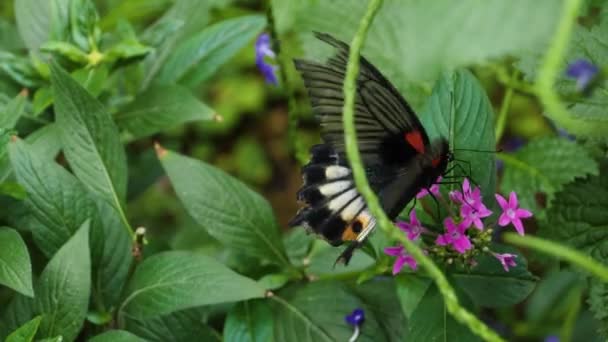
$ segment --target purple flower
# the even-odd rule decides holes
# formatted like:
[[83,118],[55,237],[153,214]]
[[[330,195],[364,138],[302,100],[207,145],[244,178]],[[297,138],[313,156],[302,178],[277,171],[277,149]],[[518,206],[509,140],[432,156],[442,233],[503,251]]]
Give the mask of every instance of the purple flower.
[[397,258],[394,263],[392,272],[394,276],[395,275],[400,272],[404,265],[406,264],[413,270],[417,270],[417,263],[415,259],[410,255],[406,253],[403,246],[396,246],[394,247],[388,247],[384,248],[384,253],[391,256],[396,256]]
[[433,185],[428,189],[424,189],[420,190],[416,196],[417,199],[420,199],[424,197],[429,194],[430,189],[430,193],[436,196],[440,196],[439,185],[442,179],[442,176],[439,176]]
[[584,59],[579,59],[569,64],[566,71],[566,75],[576,80],[576,89],[579,91],[583,91],[587,88],[597,75],[599,72],[599,68],[590,62]]
[[265,78],[266,82],[271,84],[278,85],[278,80],[276,74],[277,67],[273,65],[269,64],[265,61],[265,57],[268,57],[274,59],[275,55],[271,48],[271,41],[269,33],[261,33],[258,37],[255,43],[256,64],[258,68]]
[[435,243],[442,246],[451,245],[458,253],[462,254],[473,247],[469,239],[465,234],[466,230],[465,226],[461,224],[456,225],[450,216],[444,220],[444,225],[446,229],[446,233],[438,236]]
[[489,216],[493,213],[488,209],[480,202],[477,207],[473,207],[467,203],[463,204],[461,208],[461,215],[463,219],[461,225],[468,228],[473,224],[478,230],[483,230],[483,224],[481,219]]
[[519,235],[524,235],[524,228],[520,218],[528,218],[532,216],[531,212],[525,209],[518,208],[518,201],[517,196],[515,192],[510,192],[508,203],[505,198],[498,194],[495,194],[496,199],[503,211],[499,218],[498,223],[501,226],[505,226],[512,223]]
[[558,342],[560,341],[559,337],[554,335],[549,335],[551,336],[547,336],[544,340],[544,342]]
[[397,227],[406,233],[409,240],[415,240],[419,237],[422,232],[426,231],[426,228],[423,227],[418,219],[417,219],[415,210],[411,210],[410,215],[410,223],[404,222],[396,222]]
[[506,253],[501,254],[497,253],[492,253],[500,262],[502,265],[505,271],[508,272],[510,267],[514,267],[517,265],[514,259],[518,256],[517,255]]
[[350,314],[345,316],[345,321],[350,325],[357,327],[361,325],[364,322],[365,318],[364,310],[360,308],[356,308],[358,309],[353,310]]

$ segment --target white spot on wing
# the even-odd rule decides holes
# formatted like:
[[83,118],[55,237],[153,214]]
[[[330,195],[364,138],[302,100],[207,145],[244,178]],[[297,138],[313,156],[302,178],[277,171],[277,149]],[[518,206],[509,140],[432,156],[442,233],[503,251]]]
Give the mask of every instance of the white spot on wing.
[[327,179],[334,179],[341,178],[350,174],[350,170],[346,167],[340,166],[334,165],[336,166],[331,166],[327,167],[325,171],[325,175]]
[[338,211],[344,207],[349,201],[357,195],[356,189],[352,189],[345,192],[334,199],[330,201],[328,206],[331,211],[333,212]]
[[349,222],[350,222],[361,209],[364,205],[364,200],[360,197],[350,203],[341,213],[341,217],[344,221]]
[[319,186],[319,190],[322,195],[326,196],[330,196],[344,191],[351,187],[352,187],[352,182],[348,180],[343,180],[345,181],[339,181],[333,182]]

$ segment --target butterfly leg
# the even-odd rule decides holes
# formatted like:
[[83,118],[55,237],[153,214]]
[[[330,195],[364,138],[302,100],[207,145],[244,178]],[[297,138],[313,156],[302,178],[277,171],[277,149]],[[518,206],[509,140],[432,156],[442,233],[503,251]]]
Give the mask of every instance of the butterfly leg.
[[346,266],[347,266],[353,255],[354,251],[362,245],[362,242],[358,241],[354,241],[350,243],[350,244],[340,255],[333,264],[334,269],[337,264],[342,263]]

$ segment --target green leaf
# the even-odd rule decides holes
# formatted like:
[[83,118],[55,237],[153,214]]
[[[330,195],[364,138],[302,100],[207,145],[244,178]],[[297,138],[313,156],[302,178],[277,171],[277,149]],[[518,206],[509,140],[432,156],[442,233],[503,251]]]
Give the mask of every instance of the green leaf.
[[551,138],[547,137],[534,140],[513,154],[500,153],[499,158],[505,163],[505,170],[501,186],[504,193],[515,191],[518,195],[521,207],[531,209],[534,213],[538,208],[535,198],[536,193],[542,192],[546,194],[548,207],[552,206],[552,201],[556,193],[566,184],[578,177],[583,177],[588,174],[598,175],[598,164],[589,154],[588,150],[574,142],[561,138]]
[[[550,321],[562,323],[563,317],[571,310],[572,301],[567,300],[573,290],[579,292],[582,286],[581,275],[567,271],[560,271],[558,272],[553,272],[543,277],[534,291],[531,296],[526,307],[526,319],[531,322],[548,322]],[[580,298],[575,299],[580,301]]]
[[456,321],[446,310],[444,301],[442,296],[434,284],[429,287],[408,321],[408,332],[406,340],[411,341],[479,341],[480,339],[475,335],[465,326]]
[[130,246],[131,242],[129,234],[121,226],[120,217],[113,207],[104,201],[94,199],[74,176],[46,156],[42,157],[34,148],[21,141],[10,143],[10,156],[16,176],[28,193],[25,203],[33,217],[35,222],[29,226],[36,244],[47,256],[52,256],[79,228],[86,219],[91,219],[91,244],[94,272],[95,286],[94,291],[98,292],[105,304],[109,306],[115,303],[126,278],[131,258]]
[[80,64],[84,64],[88,63],[88,59],[87,54],[78,47],[72,44],[67,42],[57,41],[49,41],[41,45],[39,50],[46,52],[53,52],[58,54],[72,61]]
[[347,266],[340,264],[336,266],[336,261],[343,252],[343,248],[339,248],[333,247],[323,241],[318,241],[317,243],[322,246],[310,257],[310,264],[306,271],[309,274],[316,277],[326,275],[332,275],[344,273],[359,272],[375,264],[375,260],[367,254],[362,251],[358,251],[354,253],[352,258]]
[[396,276],[397,287],[397,291],[402,309],[408,319],[410,319],[413,313],[419,304],[431,284],[431,280],[420,276],[407,274],[400,274]]
[[31,228],[35,242],[46,255],[50,257],[77,231],[84,222],[95,214],[95,207],[88,198],[88,194],[79,181],[67,171],[53,161],[42,159],[32,152],[25,142],[18,140],[9,144],[10,159],[17,179],[29,194],[25,203],[34,217],[39,223]]
[[204,324],[204,309],[196,308],[174,312],[170,314],[143,320],[139,320],[130,318],[126,322],[127,329],[142,337],[149,341],[161,342],[170,341],[221,341],[221,337],[218,333],[208,326]]
[[21,200],[25,199],[27,196],[26,190],[17,183],[13,182],[8,181],[10,182],[6,182],[0,183],[0,194],[12,197],[16,199]]
[[256,341],[263,342],[272,340],[273,332],[273,323],[272,312],[270,307],[266,300],[252,300],[239,303],[233,307],[233,309],[228,314],[224,328],[223,340],[227,342],[233,341],[238,342],[254,342]]
[[125,311],[129,316],[140,318],[154,317],[190,307],[237,301],[264,296],[265,290],[254,281],[236,273],[214,260],[206,256],[189,252],[181,252],[175,251],[157,254],[145,260],[136,270],[128,285],[126,298],[121,305],[121,311]]
[[200,101],[193,95],[189,89],[179,85],[168,85],[166,86],[158,86],[152,87],[140,94],[130,103],[117,114],[115,118],[118,127],[126,131],[129,135],[135,139],[154,134],[161,131],[166,130],[190,121],[205,120],[211,120],[214,116],[213,110]]
[[[586,253],[603,263],[608,263],[608,213],[605,209],[608,205],[608,164],[604,161],[600,166],[599,176],[589,176],[585,179],[576,181],[569,184],[556,194],[552,206],[547,210],[546,221],[541,222],[541,228],[539,234],[550,239],[566,244],[578,250]],[[591,293],[589,298],[591,310],[599,321],[601,326],[608,327],[608,286],[595,279],[592,279]],[[603,334],[608,336],[608,332],[604,328]]]
[[111,330],[107,331],[88,340],[88,342],[145,342],[146,340],[135,335],[127,331],[121,330]]
[[41,157],[49,161],[53,161],[61,149],[61,143],[59,133],[56,124],[49,124],[29,134],[24,140],[29,144],[33,154]]
[[90,0],[71,0],[69,11],[71,35],[72,40],[82,49],[86,51],[92,50],[97,42],[100,39],[101,33],[99,26],[99,16],[95,7],[95,4]]
[[[385,2],[379,11],[370,29],[363,54],[385,74],[416,108],[421,104],[420,93],[425,93],[419,86],[421,81],[433,81],[445,70],[495,60],[505,56],[511,56],[547,43],[553,35],[562,7],[553,0],[543,0],[537,1],[517,0],[506,2],[499,0],[482,1],[468,0],[461,1],[441,0],[432,2],[400,0]],[[310,56],[318,57],[320,52],[317,47],[323,45],[308,33],[314,31],[327,32],[345,41],[351,40],[366,8],[366,2],[353,2],[348,4],[332,1],[308,1],[311,5],[303,8],[295,14],[297,18],[296,26],[300,35],[305,52]]]
[[23,325],[13,332],[6,338],[5,342],[32,342],[38,330],[40,323],[42,319],[42,316],[37,316]]
[[266,200],[239,181],[233,178],[222,171],[197,160],[157,147],[157,154],[172,183],[177,195],[195,221],[207,230],[209,234],[227,246],[245,254],[267,259],[273,262],[286,265],[288,262],[271,207]]
[[422,122],[431,140],[438,137],[443,137],[449,140],[451,148],[454,152],[455,164],[460,165],[462,169],[455,169],[458,175],[471,177],[481,188],[485,197],[489,198],[494,196],[496,177],[494,153],[485,153],[457,150],[461,149],[469,149],[485,151],[495,151],[494,122],[494,115],[492,106],[482,86],[472,73],[466,70],[460,70],[453,73],[445,74],[437,82],[421,116]]
[[85,222],[79,230],[53,257],[46,266],[35,285],[36,298],[32,299],[20,295],[15,297],[5,312],[8,317],[7,323],[14,329],[38,315],[42,315],[42,319],[38,333],[38,338],[51,337],[61,335],[64,341],[73,341],[78,335],[84,322],[88,308],[91,282],[91,268],[88,239],[89,231],[89,223]]
[[162,84],[182,82],[188,86],[192,87],[209,78],[217,69],[251,41],[264,27],[266,23],[265,18],[259,15],[250,15],[222,21],[207,28],[178,45],[167,59],[158,75],[157,82]]
[[292,286],[281,291],[276,295],[272,297],[274,320],[274,341],[298,341],[305,342],[312,341],[316,342],[323,341],[346,341],[353,335],[353,328],[345,322],[345,316],[351,313],[355,308],[362,308],[365,312],[365,322],[358,341],[387,341],[380,321],[387,318],[376,316],[373,310],[363,301],[343,284],[333,281],[317,281],[301,286]]
[[508,272],[504,271],[499,261],[493,256],[488,254],[484,254],[476,258],[477,264],[471,271],[461,270],[450,273],[457,284],[470,298],[474,304],[484,307],[505,307],[512,306],[524,300],[532,291],[536,284],[536,279],[527,269],[527,262],[525,258],[514,249],[496,246],[491,249],[496,252],[507,252],[517,255],[516,260],[517,265],[510,268]]
[[30,297],[34,296],[32,284],[32,266],[27,248],[23,240],[16,230],[6,227],[0,227],[0,283],[21,293]]
[[[51,79],[54,93],[56,118],[64,148],[65,155],[72,169],[77,176],[89,190],[105,199],[121,212],[123,218],[122,205],[126,196],[127,169],[125,151],[120,141],[118,131],[110,115],[96,99],[65,72],[57,63],[53,62],[51,66]],[[126,219],[122,221],[128,226]]]
[[352,285],[352,291],[360,297],[367,307],[366,316],[370,314],[374,315],[377,319],[383,334],[379,334],[378,338],[384,337],[388,341],[404,341],[407,322],[399,300],[395,278],[389,277],[378,277],[362,284]]
[[51,1],[46,1],[42,2],[35,0],[14,0],[15,12],[15,17],[20,34],[28,49],[35,51],[37,51],[40,45],[48,40],[49,38],[51,23],[51,16],[49,16],[52,8]]
[[4,108],[0,109],[0,128],[9,129],[13,129],[17,123],[17,122],[25,110],[25,106],[27,102],[27,92],[21,92],[11,101],[7,104]]
[[312,243],[315,239],[314,236],[307,233],[305,229],[292,229],[283,235],[283,244],[290,261],[294,265],[302,265],[305,263],[305,259],[308,255]]

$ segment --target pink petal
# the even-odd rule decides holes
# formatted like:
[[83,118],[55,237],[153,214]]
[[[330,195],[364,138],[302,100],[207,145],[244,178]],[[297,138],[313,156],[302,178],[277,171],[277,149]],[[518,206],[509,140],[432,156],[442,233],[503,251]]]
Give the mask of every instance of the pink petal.
[[462,189],[464,194],[466,194],[470,192],[470,184],[468,179],[466,178],[465,178],[462,185]]
[[508,208],[509,207],[507,202],[506,199],[499,194],[495,194],[495,197],[496,199],[503,211],[507,210]]
[[405,255],[403,258],[404,262],[413,270],[416,270],[417,268],[417,263],[415,259],[411,256],[409,255]]
[[436,244],[441,246],[445,246],[449,244],[449,241],[447,237],[445,236],[448,234],[443,234],[438,236],[435,242]]
[[407,234],[407,238],[412,241],[415,240],[419,237],[420,233],[418,232],[417,232],[411,231],[413,232],[408,232]]
[[519,208],[519,209],[516,210],[516,216],[520,218],[528,218],[532,216],[533,216],[532,212],[528,211],[529,210]]
[[410,224],[415,226],[419,226],[420,224],[420,223],[417,218],[415,209],[410,212],[409,218],[410,216]]
[[391,256],[400,256],[402,253],[404,248],[402,247],[404,246],[396,246],[392,247],[385,247],[384,249],[384,253]]
[[438,196],[440,196],[439,185],[437,184],[435,184],[430,187],[430,191],[433,195]]
[[423,189],[421,190],[416,194],[416,198],[419,199],[423,198],[424,197],[428,194],[428,190],[427,189]]
[[467,237],[463,235],[463,236],[453,242],[452,244],[455,250],[461,254],[465,253],[466,251],[467,250],[472,248],[471,242],[470,241]]
[[403,256],[399,256],[395,261],[394,265],[393,266],[392,274],[395,275],[399,273],[403,267],[404,263],[405,263],[405,259]]
[[516,209],[518,206],[518,201],[516,193],[513,191],[512,191],[509,196],[509,208]]
[[502,213],[499,218],[498,223],[501,226],[507,226],[511,221],[511,220],[506,213]]
[[449,197],[452,202],[457,203],[461,203],[463,200],[463,196],[461,192],[459,191],[454,190],[449,193]]
[[408,231],[409,233],[412,229],[409,223],[401,221],[400,221],[396,223],[396,226],[401,230],[407,233]]
[[483,230],[484,227],[482,222],[480,218],[478,217],[473,220],[473,222],[475,227],[479,230]]
[[515,218],[511,221],[514,226],[518,234],[523,236],[524,234],[524,228],[522,223],[520,219],[519,218]]

